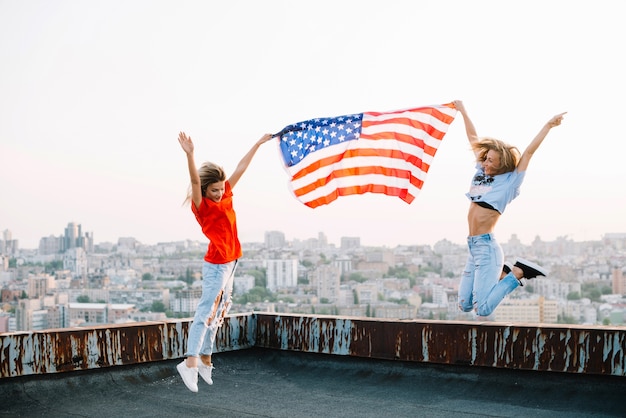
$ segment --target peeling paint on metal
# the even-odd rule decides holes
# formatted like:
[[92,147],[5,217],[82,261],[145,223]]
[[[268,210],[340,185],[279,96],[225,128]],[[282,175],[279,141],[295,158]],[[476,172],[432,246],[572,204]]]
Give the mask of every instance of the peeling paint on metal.
[[[51,330],[0,334],[0,378],[83,370],[172,359],[183,357],[189,324],[189,320],[174,320],[162,322],[150,322],[119,325],[110,325],[87,328],[59,329]],[[226,318],[224,326],[218,331],[217,352],[251,347],[254,343],[255,327],[248,314]]]
[[[414,362],[589,374],[625,376],[626,328],[610,327],[548,326],[533,324],[485,323],[441,321],[398,321],[367,318],[258,313],[228,315],[216,338],[216,352],[243,349],[253,347]],[[83,328],[0,334],[0,378],[82,370],[181,358],[184,354],[190,319],[159,322],[151,322]]]

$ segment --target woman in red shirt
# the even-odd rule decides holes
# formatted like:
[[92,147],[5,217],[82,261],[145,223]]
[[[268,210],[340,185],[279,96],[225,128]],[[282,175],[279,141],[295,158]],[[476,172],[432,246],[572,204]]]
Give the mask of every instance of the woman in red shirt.
[[186,354],[186,359],[176,367],[189,391],[197,392],[198,373],[209,386],[212,382],[212,352],[216,334],[230,308],[234,274],[237,262],[242,253],[237,231],[236,216],[233,206],[233,189],[249,165],[259,146],[271,139],[272,134],[266,134],[259,139],[241,160],[232,174],[227,180],[224,170],[214,163],[206,162],[197,170],[194,158],[194,145],[191,138],[181,131],[177,140],[186,154],[191,183],[190,191],[186,199],[191,202],[191,209],[209,242],[202,269],[202,295],[189,331]]

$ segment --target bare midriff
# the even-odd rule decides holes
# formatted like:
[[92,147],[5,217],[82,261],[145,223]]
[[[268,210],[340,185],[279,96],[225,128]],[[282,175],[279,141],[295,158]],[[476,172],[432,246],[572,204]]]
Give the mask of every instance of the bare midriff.
[[500,215],[498,211],[482,207],[471,201],[468,216],[469,236],[474,236],[493,233],[496,224],[499,219]]

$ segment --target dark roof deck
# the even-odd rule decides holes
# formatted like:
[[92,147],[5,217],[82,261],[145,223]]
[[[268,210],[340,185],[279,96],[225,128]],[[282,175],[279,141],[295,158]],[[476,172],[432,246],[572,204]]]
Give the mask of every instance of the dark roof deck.
[[624,350],[626,330],[613,328],[559,328],[525,325],[411,321],[393,321],[288,315],[255,314],[230,317],[218,335],[213,386],[200,381],[198,394],[188,391],[174,368],[182,356],[188,322],[180,321],[0,335],[0,417],[175,417],[194,416],[251,417],[543,417],[626,416],[626,380],[624,376]]
[[549,417],[626,416],[626,379],[612,376],[591,376],[571,374],[423,364],[254,348],[215,354],[214,385],[209,386],[199,381],[199,393],[193,393],[187,390],[175,369],[178,360],[172,360],[60,374],[12,378],[0,381],[0,416],[15,417],[184,417],[189,416],[258,417]]

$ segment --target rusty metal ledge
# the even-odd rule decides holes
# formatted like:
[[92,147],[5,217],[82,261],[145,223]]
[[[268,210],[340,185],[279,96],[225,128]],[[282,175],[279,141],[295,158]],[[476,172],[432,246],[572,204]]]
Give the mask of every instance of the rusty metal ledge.
[[[314,316],[267,313],[249,313],[228,316],[217,334],[216,353],[253,347],[415,362],[585,374],[625,376],[626,328],[610,327],[561,326],[538,324],[521,324],[415,320],[409,321],[327,316],[319,315]],[[92,369],[180,358],[184,356],[189,319],[80,328],[0,334],[0,378]]]
[[[146,322],[118,325],[108,325],[89,327],[0,334],[0,378],[83,370],[156,361],[174,359],[183,357],[188,333],[189,319],[180,319],[160,322]],[[244,314],[227,317],[216,338],[217,351],[227,351],[253,347],[256,332],[254,314]]]
[[257,328],[256,347],[404,361],[528,370],[621,376],[625,376],[626,328],[612,327],[561,326],[538,324],[515,324],[487,322],[377,320],[369,318],[356,318],[256,313]]

